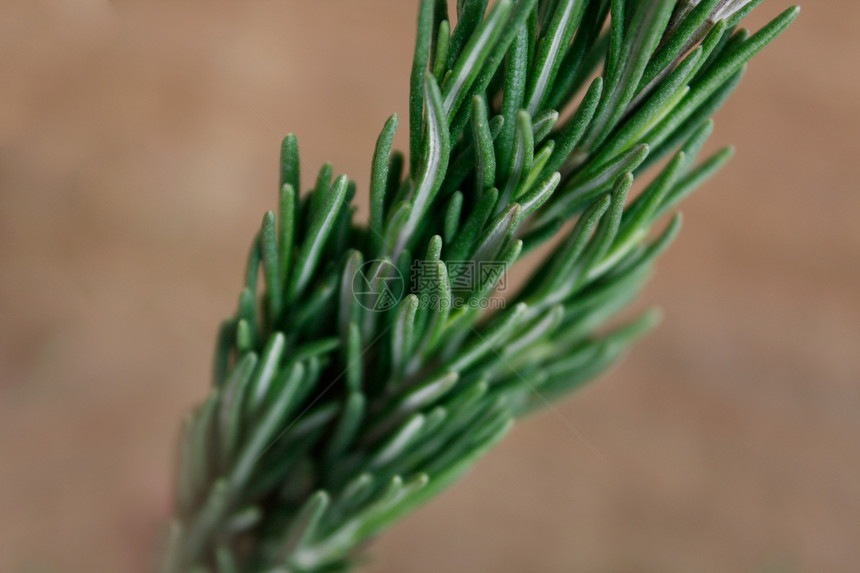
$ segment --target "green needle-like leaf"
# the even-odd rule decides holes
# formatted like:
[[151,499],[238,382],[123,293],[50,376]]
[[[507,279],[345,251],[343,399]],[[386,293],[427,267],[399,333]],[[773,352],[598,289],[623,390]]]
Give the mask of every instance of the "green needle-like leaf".
[[417,226],[439,189],[446,170],[450,151],[450,143],[448,129],[444,121],[444,114],[441,94],[434,78],[427,73],[425,80],[425,97],[428,103],[427,110],[427,130],[421,165],[421,173],[416,184],[416,189],[411,199],[411,208],[404,224],[399,233],[394,249],[394,260],[406,248]]
[[410,165],[414,170],[420,157],[422,130],[422,110],[424,106],[424,78],[428,65],[431,44],[434,0],[419,0],[419,12],[415,47],[410,84],[409,115],[410,139]]
[[492,187],[496,177],[496,159],[492,136],[490,132],[486,104],[481,96],[474,96],[472,103],[472,135],[476,144],[475,177],[476,188],[480,191]]
[[312,273],[318,263],[322,248],[334,223],[334,219],[344,200],[347,191],[348,179],[343,175],[337,179],[327,195],[323,200],[324,204],[314,215],[296,261],[296,267],[299,271],[295,275],[290,292],[290,298],[294,299],[302,293],[312,278]]
[[393,114],[387,121],[377,141],[372,163],[370,197],[370,226],[371,238],[379,250],[384,235],[385,199],[388,185],[391,145],[398,123],[397,115]]

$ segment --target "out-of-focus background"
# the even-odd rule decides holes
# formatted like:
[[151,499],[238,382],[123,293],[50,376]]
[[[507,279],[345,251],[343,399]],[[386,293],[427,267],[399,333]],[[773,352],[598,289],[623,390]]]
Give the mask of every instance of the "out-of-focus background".
[[[388,113],[405,114],[416,2],[403,0],[203,2],[20,0],[0,7],[0,571],[11,573],[65,571],[149,571],[158,527],[169,512],[174,446],[182,414],[206,393],[216,324],[235,307],[246,250],[264,211],[275,204],[279,137],[296,131],[306,163],[305,185],[324,161],[366,183],[373,143]],[[741,88],[718,116],[715,142],[736,144],[739,153],[726,169],[685,204],[686,227],[642,298],[664,308],[666,321],[609,376],[550,412],[526,420],[459,485],[395,528],[374,547],[371,573],[775,571],[847,572],[860,570],[860,199],[858,184],[860,4],[846,0],[814,0],[787,34],[754,60]],[[789,4],[784,0],[767,0],[748,22],[756,28]]]

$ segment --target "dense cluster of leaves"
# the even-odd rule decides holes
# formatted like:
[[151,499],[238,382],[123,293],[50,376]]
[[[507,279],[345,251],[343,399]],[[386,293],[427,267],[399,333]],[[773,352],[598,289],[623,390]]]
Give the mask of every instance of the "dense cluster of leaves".
[[[650,227],[728,159],[728,148],[698,163],[696,157],[712,130],[711,116],[737,85],[749,59],[790,24],[799,11],[791,8],[753,35],[735,26],[761,0],[500,0],[488,8],[487,0],[460,0],[453,30],[445,0],[421,0],[411,84],[408,159],[389,148],[398,122],[393,115],[382,129],[373,158],[369,225],[353,221],[354,182],[323,165],[312,190],[300,198],[298,142],[291,134],[282,143],[279,213],[267,212],[252,248],[236,314],[223,324],[218,338],[213,389],[207,400],[188,417],[182,443],[176,518],[171,525],[166,571],[246,571],[314,572],[346,569],[355,563],[358,548],[388,525],[456,480],[511,427],[514,419],[595,377],[655,321],[652,313],[609,332],[597,328],[635,297],[655,260],[680,229],[678,214],[652,239]],[[448,273],[454,263],[496,261],[509,265],[558,234],[560,241],[526,285],[494,314],[481,310],[502,275],[490,272],[466,286],[455,285]],[[378,300],[394,275],[407,277],[404,294],[389,309]],[[634,199],[627,196],[634,181],[662,158],[669,159]],[[430,277],[418,290],[410,288],[416,260]],[[356,289],[356,276],[370,282],[370,290]]]

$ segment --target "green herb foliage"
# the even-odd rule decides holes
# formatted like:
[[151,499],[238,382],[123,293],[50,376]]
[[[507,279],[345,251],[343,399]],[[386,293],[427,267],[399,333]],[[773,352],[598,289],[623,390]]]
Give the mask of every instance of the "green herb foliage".
[[[701,161],[696,158],[712,130],[711,117],[737,85],[749,60],[793,21],[800,9],[790,8],[753,35],[736,27],[757,0],[497,0],[460,0],[452,23],[445,0],[421,0],[409,105],[409,159],[390,149],[398,117],[386,121],[373,154],[369,222],[355,221],[351,202],[357,184],[324,165],[311,191],[300,196],[299,147],[293,134],[283,139],[278,213],[267,212],[252,246],[236,313],[221,326],[217,341],[212,392],[188,417],[182,438],[176,514],[170,526],[166,572],[313,572],[346,570],[358,564],[364,543],[460,477],[509,430],[517,417],[579,387],[609,366],[657,320],[654,311],[611,330],[603,325],[638,294],[657,257],[678,233],[681,218],[676,213],[660,231],[651,228],[730,157],[729,148]],[[482,273],[464,287],[453,276],[463,262],[512,264],[555,236],[559,241],[526,285],[495,312],[483,311],[504,273]],[[635,179],[646,180],[642,191],[629,196]],[[426,279],[416,288],[412,282],[419,267]],[[386,288],[401,278],[400,290]]]

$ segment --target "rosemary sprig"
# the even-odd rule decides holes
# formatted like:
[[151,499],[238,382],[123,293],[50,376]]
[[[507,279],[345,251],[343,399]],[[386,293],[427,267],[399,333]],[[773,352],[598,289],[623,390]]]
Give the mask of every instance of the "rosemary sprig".
[[[373,155],[368,226],[353,220],[354,182],[324,165],[312,190],[300,197],[298,141],[291,134],[282,142],[279,213],[268,212],[252,245],[237,311],[219,330],[212,393],[187,419],[182,440],[176,515],[171,524],[165,571],[218,571],[310,572],[344,570],[355,564],[361,547],[383,529],[455,481],[507,432],[517,417],[570,391],[599,374],[657,321],[654,311],[607,332],[602,325],[637,295],[656,258],[679,232],[679,214],[651,239],[656,222],[728,159],[729,148],[697,164],[696,157],[713,129],[710,118],[736,86],[749,60],[793,21],[800,8],[790,8],[753,35],[735,27],[758,0],[500,0],[488,9],[486,0],[459,0],[456,26],[447,20],[446,0],[420,0],[409,110],[410,153],[408,162],[391,148],[397,117],[387,120]],[[521,292],[500,298],[505,270],[525,254],[557,234],[568,221],[576,221]],[[627,199],[634,180],[667,156],[669,160],[635,198]],[[558,118],[588,83],[583,96],[567,119]]]

